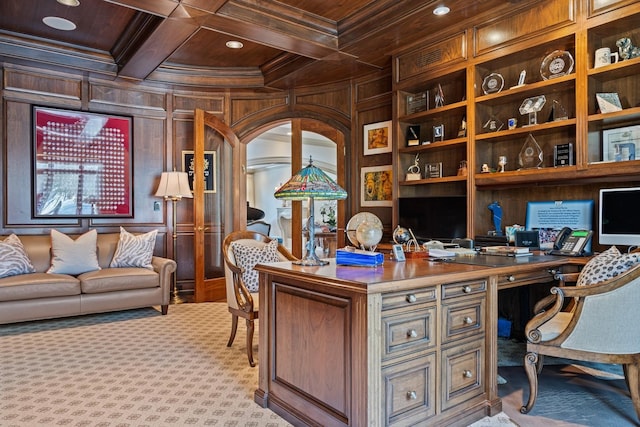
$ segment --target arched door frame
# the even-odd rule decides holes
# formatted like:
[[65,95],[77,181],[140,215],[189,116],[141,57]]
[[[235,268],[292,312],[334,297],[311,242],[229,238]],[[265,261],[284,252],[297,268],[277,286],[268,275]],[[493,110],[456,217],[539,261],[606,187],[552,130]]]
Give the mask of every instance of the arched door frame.
[[[347,178],[346,171],[345,131],[339,129],[321,120],[303,117],[292,117],[290,118],[280,118],[263,124],[253,129],[240,138],[240,155],[243,160],[243,165],[241,169],[243,181],[237,182],[246,182],[246,145],[261,134],[277,126],[287,123],[291,123],[292,134],[291,139],[291,176],[306,165],[306,160],[302,158],[302,131],[313,132],[322,135],[336,144],[336,182],[346,189]],[[338,247],[344,246],[344,232],[347,204],[341,199],[338,203],[337,228],[337,243]],[[292,202],[292,229],[301,230],[303,221],[302,212],[302,202]],[[294,233],[292,237],[292,253],[298,257],[302,257],[302,233]],[[246,186],[241,186],[244,194],[240,200],[246,200]],[[246,204],[243,205],[245,212],[242,228],[246,226]]]

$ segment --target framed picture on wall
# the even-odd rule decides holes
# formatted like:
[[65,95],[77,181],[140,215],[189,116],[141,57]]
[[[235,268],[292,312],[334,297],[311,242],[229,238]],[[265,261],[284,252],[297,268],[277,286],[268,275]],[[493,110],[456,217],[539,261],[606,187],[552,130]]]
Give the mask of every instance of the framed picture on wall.
[[39,107],[33,108],[33,203],[33,217],[133,217],[132,146],[132,117],[127,117]]
[[361,197],[361,206],[392,206],[392,165],[380,166],[365,167],[361,168],[361,185],[360,189]]
[[392,151],[392,141],[393,137],[392,132],[392,120],[376,123],[364,125],[363,142],[364,140],[364,155],[369,155],[385,153]]
[[[204,193],[217,193],[216,184],[216,151],[204,151],[204,178],[205,188]],[[182,150],[182,167],[183,171],[188,173],[188,178],[191,191],[193,191],[193,183],[195,170],[194,159],[194,150]]]

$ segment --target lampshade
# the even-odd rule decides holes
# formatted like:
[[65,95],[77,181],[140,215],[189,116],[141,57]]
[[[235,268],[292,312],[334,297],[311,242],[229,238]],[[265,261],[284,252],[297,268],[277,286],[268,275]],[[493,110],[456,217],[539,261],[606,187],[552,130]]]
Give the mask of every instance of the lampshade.
[[168,172],[163,172],[155,196],[159,197],[163,197],[166,199],[170,199],[193,198],[189,185],[187,172],[170,171]]
[[278,199],[293,200],[300,200],[309,199],[309,209],[310,215],[306,225],[309,232],[309,239],[307,243],[307,251],[305,256],[300,260],[292,263],[305,266],[319,266],[328,264],[328,261],[320,260],[315,253],[315,232],[314,209],[314,199],[331,200],[345,199],[347,195],[346,191],[328,176],[320,169],[312,165],[312,160],[310,157],[309,165],[302,169],[291,178],[274,193],[274,197]]
[[312,164],[312,159],[310,158],[309,165],[302,169],[291,178],[274,193],[274,197],[278,199],[293,200],[303,200],[311,197],[316,199],[329,200],[339,200],[347,198],[347,192],[321,170]]

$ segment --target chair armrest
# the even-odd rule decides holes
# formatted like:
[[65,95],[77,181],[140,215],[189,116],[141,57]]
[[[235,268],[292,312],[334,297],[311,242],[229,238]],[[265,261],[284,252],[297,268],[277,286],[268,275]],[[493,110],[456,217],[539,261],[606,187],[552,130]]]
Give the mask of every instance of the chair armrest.
[[251,294],[245,284],[242,275],[245,270],[231,263],[226,263],[232,275],[234,293],[234,297],[239,308],[243,311],[249,313],[254,312],[254,302]]
[[159,276],[159,282],[162,293],[162,304],[167,306],[170,302],[171,286],[172,283],[170,275],[176,271],[177,265],[175,261],[170,259],[154,256],[153,255],[151,263],[155,271]]
[[[549,309],[541,311],[528,321],[525,327],[525,336],[530,342],[535,343],[540,342],[542,336],[539,330],[540,327],[554,317],[558,313],[561,311],[564,305],[564,293],[561,291],[567,287],[552,287],[550,291],[552,295],[546,297],[540,302],[546,302],[545,307],[553,304]],[[536,307],[540,304],[539,302]]]

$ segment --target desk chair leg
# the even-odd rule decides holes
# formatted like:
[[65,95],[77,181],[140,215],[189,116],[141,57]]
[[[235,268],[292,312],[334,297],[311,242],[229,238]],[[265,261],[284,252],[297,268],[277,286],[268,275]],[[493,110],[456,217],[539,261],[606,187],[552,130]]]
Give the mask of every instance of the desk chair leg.
[[635,410],[638,417],[640,420],[640,366],[636,363],[632,363],[623,365],[625,377],[630,393]]
[[231,334],[229,340],[227,344],[227,347],[231,347],[236,335],[238,323],[238,316],[234,314],[232,314],[232,319]]
[[248,319],[246,320],[247,328],[247,340],[246,344],[247,346],[247,350],[248,360],[251,367],[255,367],[255,363],[253,357],[253,345],[254,325],[254,321]]
[[535,403],[537,397],[538,387],[538,379],[537,375],[538,363],[538,354],[530,352],[525,355],[524,360],[524,366],[529,382],[529,386],[530,390],[527,404],[521,407],[520,412],[524,414],[528,413],[533,407]]

